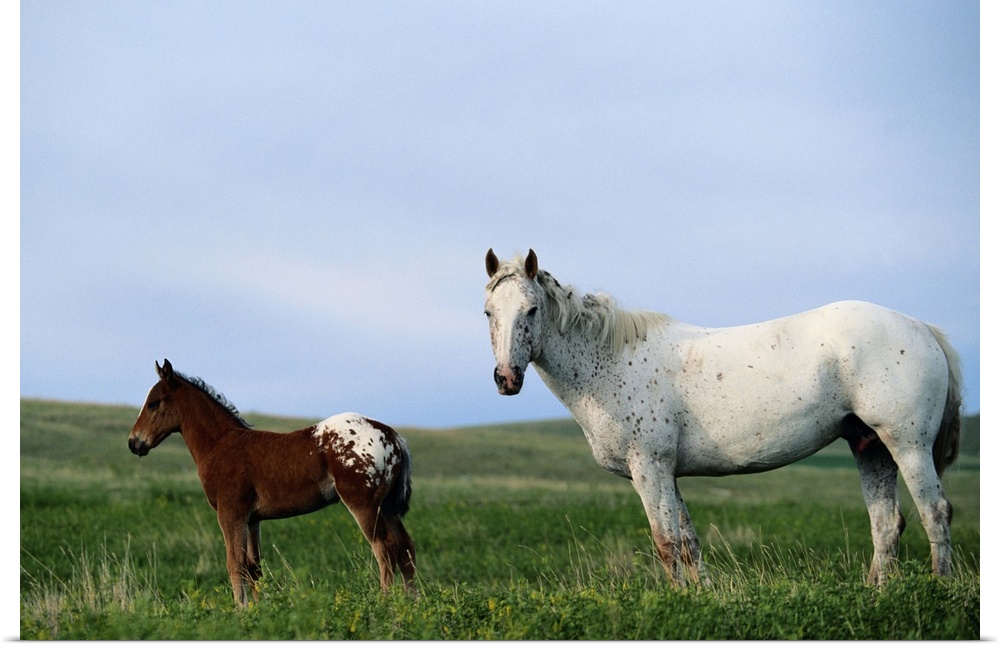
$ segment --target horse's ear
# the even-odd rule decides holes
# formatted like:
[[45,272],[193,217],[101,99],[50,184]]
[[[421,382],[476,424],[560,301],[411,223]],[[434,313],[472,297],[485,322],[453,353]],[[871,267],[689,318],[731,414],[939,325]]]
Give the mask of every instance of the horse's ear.
[[486,269],[489,277],[492,278],[498,269],[499,267],[499,261],[491,247],[486,254]]
[[537,257],[533,249],[529,249],[529,253],[525,261],[525,271],[529,279],[534,280],[538,271],[538,264]]

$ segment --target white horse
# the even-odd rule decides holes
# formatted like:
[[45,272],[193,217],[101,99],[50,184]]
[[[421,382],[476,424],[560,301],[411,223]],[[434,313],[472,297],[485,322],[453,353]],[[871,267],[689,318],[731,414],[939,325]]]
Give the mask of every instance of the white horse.
[[658,553],[671,582],[681,584],[705,577],[698,539],[676,481],[679,476],[754,473],[780,467],[809,456],[839,438],[846,438],[855,457],[872,530],[874,553],[867,581],[880,585],[893,566],[905,522],[898,505],[897,470],[903,475],[930,541],[933,573],[947,576],[951,567],[950,525],[952,509],[940,482],[940,473],[957,457],[960,422],[961,386],[956,353],[937,328],[883,307],[856,301],[840,302],[793,316],[741,327],[705,328],[682,323],[660,314],[622,310],[606,295],[581,294],[539,269],[536,254],[501,263],[491,249],[486,255],[487,283],[485,308],[496,364],[494,378],[501,395],[518,394],[529,362],[582,427],[595,458],[603,468],[631,480],[643,503]]

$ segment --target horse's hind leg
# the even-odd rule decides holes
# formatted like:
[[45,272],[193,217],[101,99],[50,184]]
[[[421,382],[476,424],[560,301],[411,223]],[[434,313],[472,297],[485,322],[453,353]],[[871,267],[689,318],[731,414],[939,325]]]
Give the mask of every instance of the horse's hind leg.
[[932,566],[932,572],[937,575],[949,575],[951,571],[951,547],[950,526],[952,515],[952,507],[945,495],[928,446],[922,450],[917,446],[896,456],[897,464],[917,509],[930,543]]
[[863,495],[869,515],[874,552],[868,576],[868,584],[880,585],[895,566],[900,536],[905,527],[905,519],[899,509],[897,482],[897,466],[885,445],[871,435],[866,434],[848,439],[858,467]]

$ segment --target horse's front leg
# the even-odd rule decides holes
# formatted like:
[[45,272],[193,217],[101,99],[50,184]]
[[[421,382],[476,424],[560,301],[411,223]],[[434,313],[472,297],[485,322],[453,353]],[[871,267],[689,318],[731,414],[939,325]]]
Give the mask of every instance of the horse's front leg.
[[[674,584],[680,586],[685,585],[684,568],[685,554],[682,527],[691,523],[679,494],[673,475],[661,466],[643,465],[632,469],[632,483],[642,501],[651,528],[653,541],[668,578]],[[695,558],[690,553],[691,547],[689,543],[687,559]],[[693,537],[693,527],[689,530]]]
[[227,568],[233,591],[234,600],[237,605],[245,607],[248,601],[248,591],[251,587],[250,572],[247,561],[247,548],[250,534],[247,519],[242,515],[232,514],[220,505],[218,513],[218,521],[225,540]]
[[700,544],[687,508],[675,480],[674,487],[679,505],[680,519],[679,523],[681,535],[681,559],[686,569],[688,578],[694,582],[700,582],[706,585],[710,585],[711,581],[701,556]]

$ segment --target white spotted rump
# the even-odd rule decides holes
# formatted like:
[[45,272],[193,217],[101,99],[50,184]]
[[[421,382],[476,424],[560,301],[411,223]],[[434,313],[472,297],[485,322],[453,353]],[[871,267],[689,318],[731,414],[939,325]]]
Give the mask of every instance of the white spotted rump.
[[313,433],[318,445],[321,449],[333,451],[344,466],[366,476],[369,485],[374,486],[388,474],[392,473],[393,469],[401,460],[401,450],[385,431],[371,420],[357,413],[342,413],[318,422]]

